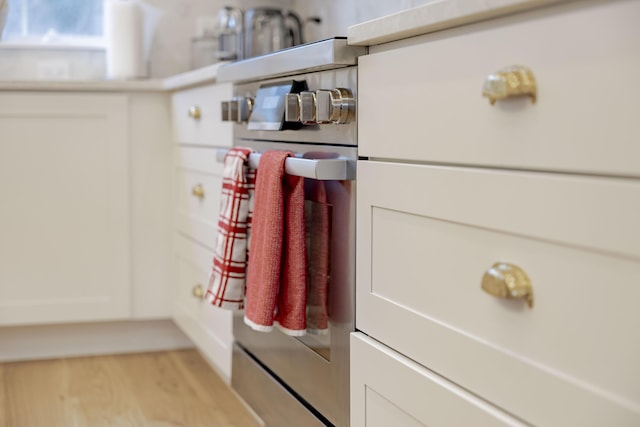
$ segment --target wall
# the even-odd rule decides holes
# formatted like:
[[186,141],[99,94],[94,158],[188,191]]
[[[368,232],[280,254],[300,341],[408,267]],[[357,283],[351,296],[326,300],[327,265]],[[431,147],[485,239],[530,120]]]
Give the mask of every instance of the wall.
[[[150,54],[150,78],[161,78],[188,71],[191,63],[191,38],[195,36],[199,17],[209,17],[214,19],[219,9],[225,5],[237,6],[244,10],[251,7],[268,6],[291,8],[294,0],[143,0],[158,10],[158,23]],[[0,79],[10,79],[29,80],[42,78],[53,79],[94,80],[104,78],[106,68],[104,51],[84,48],[65,49],[44,46],[36,48],[0,47]]]
[[[321,17],[321,24],[307,23],[305,30],[306,42],[336,36],[346,36],[347,28],[352,25],[429,2],[434,0],[396,0],[392,1],[376,0],[171,0],[144,0],[159,10],[158,24],[150,55],[150,78],[161,78],[188,71],[191,65],[191,40],[197,33],[199,19],[208,17],[214,19],[219,9],[225,5],[232,5],[245,10],[250,7],[271,6],[294,9],[303,19],[313,16]],[[0,78],[37,79],[43,75],[41,64],[43,60],[54,67],[49,74],[49,78],[56,78],[55,71],[60,69],[57,65],[68,64],[67,73],[57,77],[76,79],[101,79],[105,73],[104,52],[89,49],[68,51],[57,49],[12,49],[0,48]]]
[[274,6],[284,8],[291,8],[294,0],[183,0],[179,1],[173,0],[145,0],[149,3],[161,9],[162,13],[151,54],[151,73],[153,77],[165,77],[186,71],[190,68],[191,56],[191,38],[196,35],[197,21],[199,17],[215,17],[219,9],[225,5],[235,6],[245,10],[252,7],[265,6]]

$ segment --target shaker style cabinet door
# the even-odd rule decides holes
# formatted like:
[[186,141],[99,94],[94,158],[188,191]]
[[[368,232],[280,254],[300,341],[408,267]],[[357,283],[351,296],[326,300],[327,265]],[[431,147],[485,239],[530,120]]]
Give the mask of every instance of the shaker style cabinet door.
[[25,93],[0,93],[0,325],[12,325],[118,319],[130,317],[130,249],[128,99],[125,95],[97,94]]

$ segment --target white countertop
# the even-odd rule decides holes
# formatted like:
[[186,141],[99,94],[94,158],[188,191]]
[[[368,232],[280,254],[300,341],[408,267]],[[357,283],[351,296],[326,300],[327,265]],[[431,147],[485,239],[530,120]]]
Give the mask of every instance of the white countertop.
[[136,92],[160,92],[177,90],[201,84],[215,82],[218,68],[225,63],[218,63],[209,66],[179,74],[165,79],[116,80],[47,80],[0,80],[0,91],[61,91]]
[[165,79],[163,83],[166,90],[176,90],[204,83],[212,83],[216,81],[217,74],[219,67],[229,62],[220,62],[215,64],[170,77]]
[[559,3],[568,0],[485,0],[481,1],[471,0],[435,0],[429,3],[390,15],[355,25],[348,28],[348,42],[353,45],[366,46],[381,44],[475,22],[511,13],[555,3]]
[[165,91],[163,80],[159,79],[155,80],[132,80],[128,81],[108,80],[6,80],[0,80],[0,90],[11,91],[9,90],[22,91],[92,91],[97,91],[116,92],[120,91],[131,92],[146,92]]

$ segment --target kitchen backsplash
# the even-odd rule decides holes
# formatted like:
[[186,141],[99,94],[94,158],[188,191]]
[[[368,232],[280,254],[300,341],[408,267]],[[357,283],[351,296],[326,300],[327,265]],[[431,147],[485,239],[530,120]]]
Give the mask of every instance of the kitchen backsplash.
[[336,36],[346,36],[348,27],[352,25],[394,13],[434,1],[434,0],[311,0],[294,0],[293,8],[305,17],[316,16],[322,19],[321,25],[308,24],[305,32],[306,38],[310,41]]
[[[318,24],[311,22],[307,24],[304,33],[307,42],[335,36],[345,36],[348,26],[413,7],[433,0],[225,0],[144,0],[161,11],[150,55],[150,77],[155,78],[162,78],[184,72],[190,69],[191,59],[191,39],[197,35],[197,30],[207,18],[214,19],[219,9],[225,5],[231,5],[244,9],[261,6],[271,6],[296,10],[302,18],[319,17],[322,21]],[[98,79],[105,75],[104,51],[85,49],[62,50],[58,48],[28,49],[12,49],[0,48],[0,78],[41,78],[43,73],[42,58],[46,58],[46,65],[52,66],[53,71],[65,71],[65,75],[59,76],[52,75],[51,78]]]

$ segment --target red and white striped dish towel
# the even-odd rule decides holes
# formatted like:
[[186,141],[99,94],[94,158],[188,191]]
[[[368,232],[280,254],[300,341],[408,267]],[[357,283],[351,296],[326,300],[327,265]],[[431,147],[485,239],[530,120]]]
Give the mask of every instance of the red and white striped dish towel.
[[209,283],[205,298],[213,305],[228,309],[242,309],[244,305],[246,272],[251,225],[253,194],[255,186],[255,170],[248,168],[248,159],[252,150],[247,148],[240,148],[236,147],[229,150],[225,157],[218,229],[212,268],[209,279]]
[[245,323],[255,330],[267,332],[273,329],[274,322],[286,334],[297,336],[306,334],[306,258],[304,204],[304,180],[300,177],[285,175],[284,170],[285,159],[293,153],[282,151],[267,151],[262,154],[256,180],[255,201],[252,229],[252,253],[248,262]]

